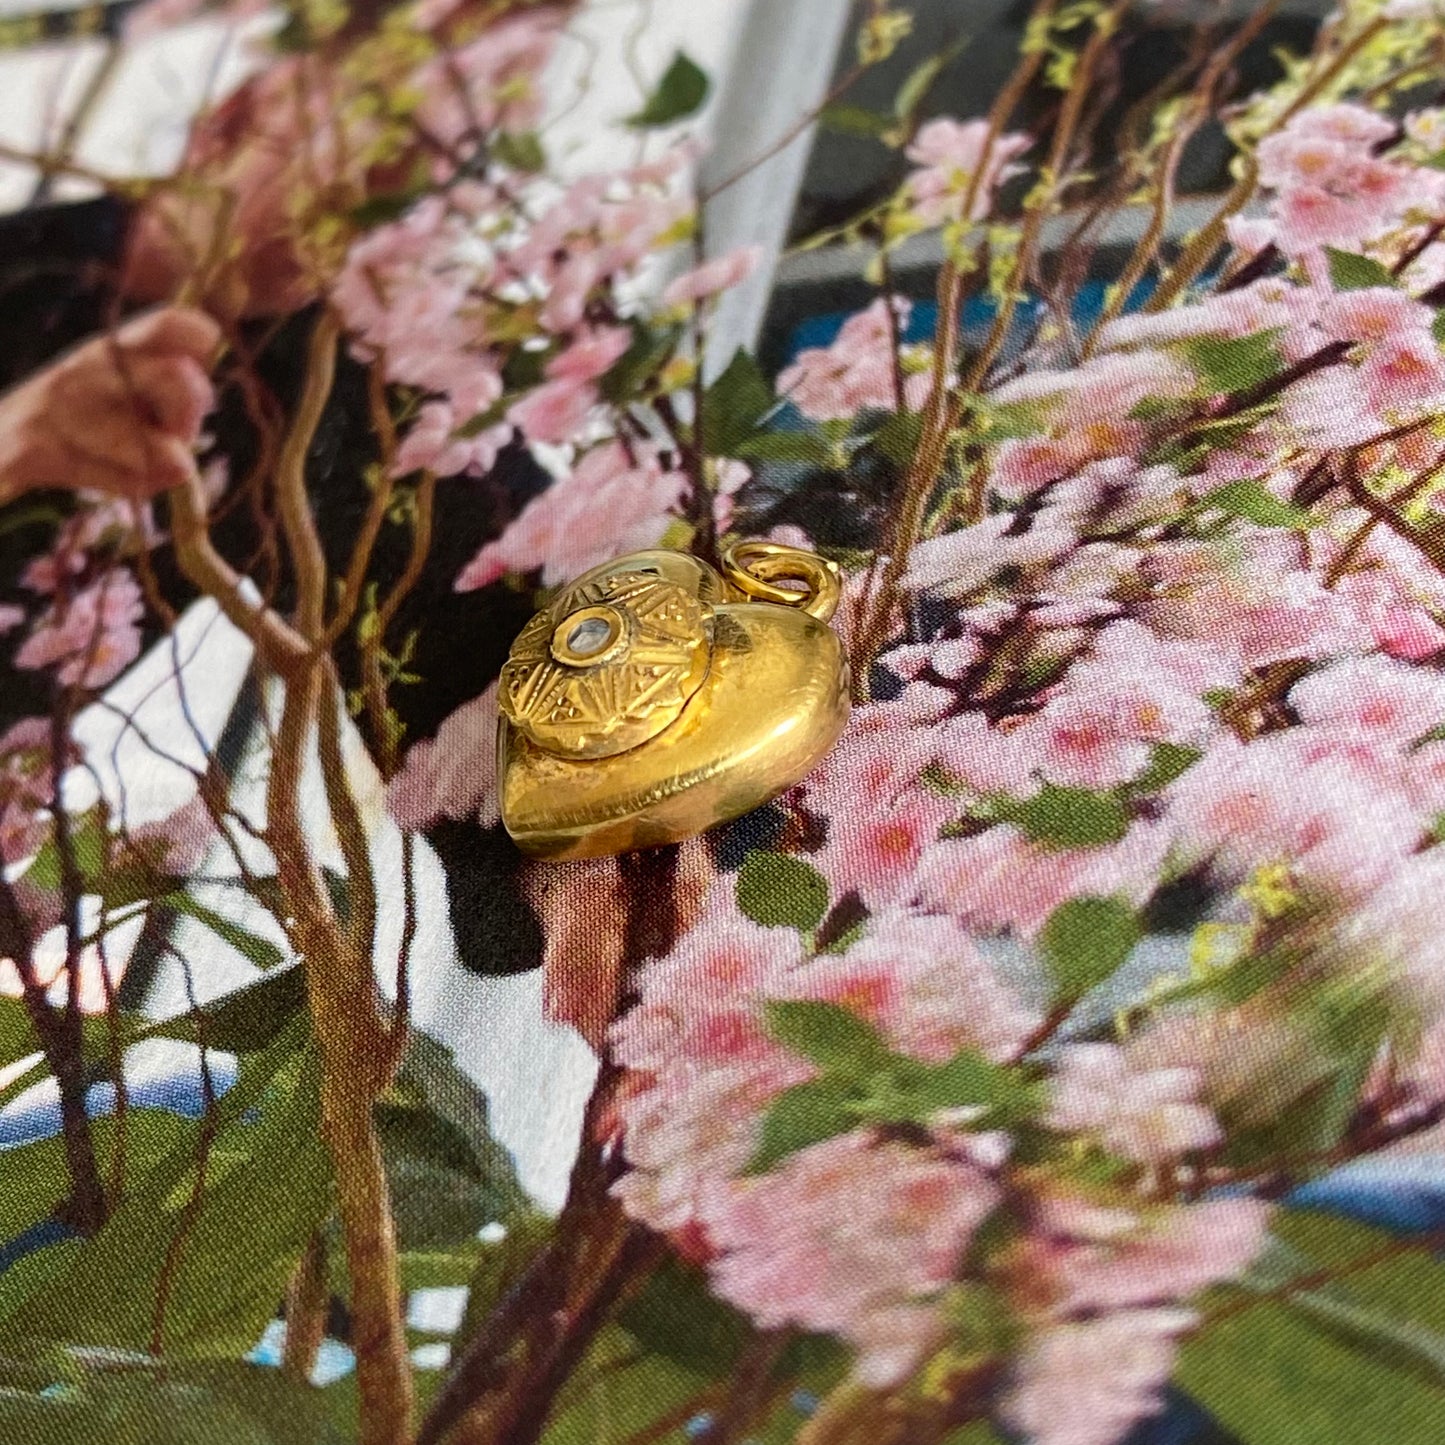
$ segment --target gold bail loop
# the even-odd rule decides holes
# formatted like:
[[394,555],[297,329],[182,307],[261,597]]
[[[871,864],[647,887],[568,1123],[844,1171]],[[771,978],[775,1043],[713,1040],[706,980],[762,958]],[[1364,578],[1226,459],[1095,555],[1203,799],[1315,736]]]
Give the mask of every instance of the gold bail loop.
[[808,551],[764,540],[744,540],[733,544],[722,556],[722,569],[729,586],[745,600],[757,600],[800,609],[822,622],[829,622],[841,601],[841,575],[836,563]]

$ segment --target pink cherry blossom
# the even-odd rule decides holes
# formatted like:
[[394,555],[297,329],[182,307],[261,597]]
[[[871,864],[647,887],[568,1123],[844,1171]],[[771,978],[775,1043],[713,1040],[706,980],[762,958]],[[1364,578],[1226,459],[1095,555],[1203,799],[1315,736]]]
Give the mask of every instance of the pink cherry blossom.
[[11,725],[0,738],[0,862],[14,864],[32,856],[38,849],[49,829],[48,813],[54,802],[55,779],[54,758],[50,722],[41,718],[25,718]]
[[416,420],[398,448],[391,468],[397,477],[425,469],[443,477],[464,473],[483,474],[493,467],[497,453],[511,435],[511,427],[490,427],[471,437],[460,435],[456,430],[458,423],[450,405],[439,400],[423,404]]
[[1347,737],[1402,745],[1413,741],[1445,722],[1445,680],[1436,674],[1379,657],[1343,658],[1301,680],[1289,691],[1290,703],[1304,723],[1338,730]]
[[558,445],[574,440],[585,429],[589,415],[599,396],[594,387],[568,378],[547,381],[531,391],[508,409],[507,419],[524,433],[529,440]]
[[1118,896],[1140,906],[1156,889],[1170,845],[1172,829],[1162,823],[1137,822],[1122,841],[1088,849],[1051,849],[1031,841],[1011,824],[995,825],[977,837],[942,841],[927,850],[918,868],[919,896],[931,905],[951,913],[970,928],[989,933],[1012,930],[1028,938],[1034,937],[1058,906],[1073,896]]
[[1014,744],[1031,755],[1042,778],[1066,786],[1105,788],[1129,781],[1143,772],[1149,763],[1154,745],[1161,742],[1192,743],[1203,741],[1215,722],[1212,711],[1200,698],[1164,677],[1133,671],[1121,677],[1117,669],[1097,664],[1080,664],[1038,713],[1024,721],[1012,734]]
[[758,1147],[762,1114],[779,1092],[810,1077],[809,1066],[779,1049],[776,1057],[747,1064],[707,1068],[671,1067],[634,1092],[624,1094],[618,1106],[629,1169],[612,1190],[629,1214],[657,1231],[698,1231],[711,1248],[713,1223],[731,1201],[733,1177],[742,1174]]
[[968,1241],[1001,1200],[998,1186],[974,1165],[898,1144],[876,1143],[862,1133],[842,1135],[794,1154],[775,1170],[732,1191],[709,1220],[709,1234],[718,1252],[709,1269],[713,1285],[720,1297],[745,1310],[765,1329],[792,1325],[840,1333],[857,1347],[859,1379],[878,1388],[900,1382],[946,1334],[946,1323],[934,1302],[953,1280]]
[[998,793],[1024,795],[1036,790],[1038,782],[1034,759],[1016,737],[1016,729],[992,724],[979,712],[966,712],[935,729],[935,759],[949,776],[966,783],[977,794],[986,795]]
[[[428,133],[451,146],[496,129],[521,133],[535,127],[541,117],[545,100],[538,79],[551,57],[566,17],[561,6],[542,6],[506,15],[487,26],[475,40],[447,49],[420,68],[414,83],[423,99],[418,118]],[[433,13],[420,16],[423,25],[440,21],[437,0],[427,0]]]
[[868,811],[860,809],[832,815],[828,840],[813,861],[830,883],[836,896],[854,890],[872,908],[906,901],[912,895],[917,864],[926,849],[936,840],[940,829],[956,811],[947,799],[916,786],[902,790],[887,805]]
[[541,569],[544,583],[552,586],[614,556],[656,544],[688,484],[684,474],[666,468],[654,455],[640,448],[635,461],[619,443],[609,442],[588,451],[570,473],[531,501],[497,540],[487,543],[456,579],[456,589],[464,592],[485,586],[510,572],[523,573]]
[[1290,299],[1268,283],[1256,283],[1242,289],[1201,297],[1196,304],[1152,313],[1144,312],[1126,315],[1110,322],[1101,333],[1101,344],[1110,351],[1141,346],[1157,347],[1202,336],[1243,337],[1285,325],[1295,318]]
[[1438,345],[1427,332],[1384,342],[1373,348],[1360,367],[1361,380],[1374,408],[1384,417],[1408,416],[1420,409],[1436,403],[1445,395],[1445,362]]
[[39,619],[15,655],[15,665],[27,669],[55,668],[57,679],[66,686],[98,688],[111,681],[140,654],[140,622],[144,609],[139,586],[129,571],[117,566],[70,598],[58,598]]
[[1380,884],[1414,848],[1423,823],[1404,794],[1382,786],[1380,777],[1353,757],[1312,747],[1309,740],[1282,733],[1244,745],[1223,740],[1167,790],[1168,815],[1178,831],[1176,844],[1183,858],[1209,859],[1229,877],[1240,878],[1260,865],[1287,862],[1304,878],[1343,897],[1359,897]]
[[1213,644],[1234,643],[1243,661],[1253,667],[1292,657],[1315,658],[1368,646],[1368,633],[1352,606],[1312,571],[1301,565],[1303,556],[1296,541],[1278,531],[1242,537],[1223,548],[1196,543],[1157,547],[1144,562],[1144,572],[1153,585],[1154,599],[1143,610],[1144,621],[1165,636]]
[[1376,154],[1375,148],[1394,134],[1392,124],[1384,117],[1356,104],[1304,108],[1279,132],[1265,137],[1257,147],[1261,182],[1278,193],[1273,204],[1274,242],[1288,254],[1297,255],[1327,245],[1357,251],[1416,205],[1428,204],[1440,195],[1440,182],[1422,170]]
[[1430,309],[1398,290],[1387,287],[1367,287],[1331,296],[1321,308],[1320,324],[1327,333],[1341,338],[1364,343],[1371,348],[1390,341],[1410,341],[1423,334],[1428,337],[1433,314]]
[[780,1048],[766,1032],[761,999],[801,958],[797,935],[790,931],[761,927],[724,904],[711,908],[697,926],[687,932],[666,958],[650,963],[643,972],[641,1001],[613,1030],[616,1057],[633,1069],[661,1074],[677,1064],[720,1066],[781,1058]]
[[942,596],[963,596],[974,591],[1005,569],[1028,568],[1052,562],[1072,547],[1073,538],[1045,528],[1034,528],[1017,536],[1008,534],[1013,518],[1003,513],[967,527],[921,542],[911,551],[905,585],[911,590],[926,590]]
[[1185,1301],[1210,1284],[1238,1276],[1258,1253],[1265,1240],[1270,1207],[1266,1202],[1245,1198],[1213,1200],[1182,1207],[1150,1208],[1132,1219],[1126,1211],[1111,1209],[1104,1231],[1094,1228],[1094,1217],[1106,1212],[1067,1198],[1051,1201],[1044,1218],[1050,1246],[1038,1263],[1060,1289],[1051,1308],[1061,1315],[1082,1315]]
[[493,683],[479,696],[454,711],[441,724],[434,739],[418,741],[408,751],[401,771],[387,786],[387,808],[400,827],[407,830],[422,830],[440,818],[473,819],[487,827],[499,821],[495,782],[497,713],[496,698],[497,684]]
[[787,971],[770,986],[775,996],[821,1000],[841,1005],[877,1026],[894,1050],[941,1064],[968,1047],[1000,1061],[1013,1056],[1041,1021],[1037,1012],[1024,1004],[978,950],[969,934],[948,918],[895,910],[873,917],[863,938],[841,954],[820,954],[803,967]]
[[1028,136],[1016,133],[993,135],[988,121],[980,119],[963,122],[944,117],[930,121],[921,128],[905,153],[918,168],[910,174],[907,184],[913,216],[926,227],[949,221],[977,220],[987,214],[993,202],[993,190],[1023,169],[1012,162],[1033,144]]
[[1200,1080],[1186,1069],[1134,1070],[1119,1047],[1107,1044],[1076,1044],[1067,1046],[1060,1056],[1048,1118],[1051,1127],[1073,1133],[1094,1134],[1108,1150],[1146,1164],[1161,1164],[1180,1155],[1211,1147],[1223,1138],[1219,1125],[1209,1110],[1196,1101]]
[[847,319],[831,346],[805,349],[778,377],[777,390],[805,415],[818,422],[852,417],[859,411],[872,408],[881,410],[920,409],[931,385],[927,375],[920,372],[900,380],[895,364],[894,326],[901,332],[906,325],[910,304],[897,296],[877,299],[868,309]]
[[627,328],[618,326],[600,326],[579,332],[565,349],[547,363],[546,374],[551,379],[582,383],[594,381],[607,372],[625,353],[631,344],[632,334]]
[[1112,1445],[1138,1420],[1156,1414],[1164,1404],[1163,1390],[1173,1366],[1178,1338],[1195,1322],[1192,1313],[1177,1308],[1120,1312],[1087,1322],[1058,1324],[1039,1333],[1027,1343],[1018,1362],[1014,1383],[1004,1403],[1004,1418],[1035,1445]]
[[763,259],[762,247],[749,244],[712,259],[675,278],[663,291],[662,301],[665,306],[676,307],[689,305],[712,297],[739,284],[755,271]]

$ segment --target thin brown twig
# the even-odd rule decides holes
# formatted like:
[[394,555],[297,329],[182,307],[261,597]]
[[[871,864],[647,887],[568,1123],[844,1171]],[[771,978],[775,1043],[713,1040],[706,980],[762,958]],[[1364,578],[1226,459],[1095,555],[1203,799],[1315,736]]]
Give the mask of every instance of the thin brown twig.
[[296,595],[294,622],[297,631],[314,645],[322,641],[326,586],[326,559],[306,490],[305,467],[310,446],[334,384],[337,344],[340,334],[340,319],[328,308],[315,321],[307,351],[305,377],[292,424],[283,440],[277,460],[275,487],[279,515],[295,575]]
[[356,538],[348,565],[342,579],[335,612],[324,636],[323,645],[329,648],[350,626],[361,598],[365,579],[395,488],[392,464],[397,446],[396,427],[386,398],[384,374],[379,359],[368,369],[368,400],[372,426],[380,445],[378,470],[368,509]]
[[[1143,308],[1147,312],[1157,312],[1167,308],[1202,272],[1224,241],[1229,220],[1241,211],[1253,196],[1258,182],[1258,166],[1254,150],[1241,153],[1241,174],[1217,210],[1188,244]],[[1275,121],[1272,129],[1277,131],[1314,99],[1389,22],[1377,17],[1361,29],[1301,90]]]
[[1189,105],[1174,127],[1156,169],[1154,181],[1154,201],[1146,231],[1132,253],[1082,348],[1080,360],[1087,360],[1095,350],[1106,326],[1121,313],[1162,246],[1174,201],[1176,172],[1185,148],[1216,107],[1219,88],[1238,57],[1274,17],[1281,0],[1266,0],[1226,43],[1215,51],[1191,96]]

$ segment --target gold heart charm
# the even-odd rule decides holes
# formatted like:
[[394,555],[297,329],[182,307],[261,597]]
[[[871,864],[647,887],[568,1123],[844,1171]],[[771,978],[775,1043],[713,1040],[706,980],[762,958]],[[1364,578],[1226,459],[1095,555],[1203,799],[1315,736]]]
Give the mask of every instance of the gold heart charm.
[[498,777],[502,822],[521,848],[533,856],[558,859],[598,856],[677,842],[760,806],[805,777],[839,737],[848,717],[848,670],[838,638],[827,624],[840,598],[837,568],[814,554],[767,542],[743,542],[725,553],[722,573],[688,555],[660,550],[631,554],[593,569],[564,589],[517,637],[501,675]]

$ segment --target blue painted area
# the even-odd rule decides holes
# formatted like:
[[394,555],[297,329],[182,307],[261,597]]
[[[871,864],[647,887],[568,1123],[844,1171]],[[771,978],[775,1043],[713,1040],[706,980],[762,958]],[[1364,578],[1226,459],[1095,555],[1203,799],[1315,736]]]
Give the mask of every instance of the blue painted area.
[[0,1246],[0,1274],[30,1254],[48,1246],[81,1237],[72,1227],[59,1220],[51,1218],[37,1222]]
[[[200,1048],[178,1040],[154,1039],[126,1050],[124,1069],[128,1107],[161,1109],[192,1120],[202,1117],[207,1103]],[[16,1148],[59,1135],[62,1125],[59,1089],[54,1077],[48,1077],[25,1089],[0,1109],[0,1150]],[[205,1061],[213,1094],[219,1099],[235,1084],[239,1067],[235,1055],[208,1050]],[[94,1119],[115,1114],[118,1093],[113,1082],[107,1080],[90,1085],[85,1098],[86,1115]]]
[[1290,1207],[1328,1211],[1392,1232],[1405,1234],[1431,1231],[1445,1227],[1445,1155],[1405,1155],[1368,1158],[1355,1161],[1293,1191],[1284,1202]]
[[793,1391],[790,1397],[790,1402],[793,1409],[804,1416],[811,1416],[816,1413],[821,1404],[821,1398],[812,1391],[800,1388]]
[[[804,349],[829,346],[853,312],[832,312],[809,317],[795,327],[788,340],[788,360],[792,360]],[[997,316],[997,305],[987,297],[971,297],[961,311],[961,329],[965,345],[981,343]],[[1081,286],[1075,300],[1072,317],[1076,327],[1089,328],[1103,311],[1108,282],[1090,281]],[[902,340],[910,344],[931,340],[937,328],[938,308],[934,301],[914,303]],[[1020,343],[1038,323],[1044,308],[1038,299],[1029,298],[1021,302],[1016,311],[1005,350]],[[1136,287],[1124,311],[1134,310],[1143,305],[1154,290],[1154,278],[1144,278]]]
[[1158,1415],[1139,1421],[1121,1441],[1119,1445],[1236,1445],[1236,1438],[1222,1427],[1217,1420],[1191,1397],[1172,1387],[1167,1391],[1165,1409]]

